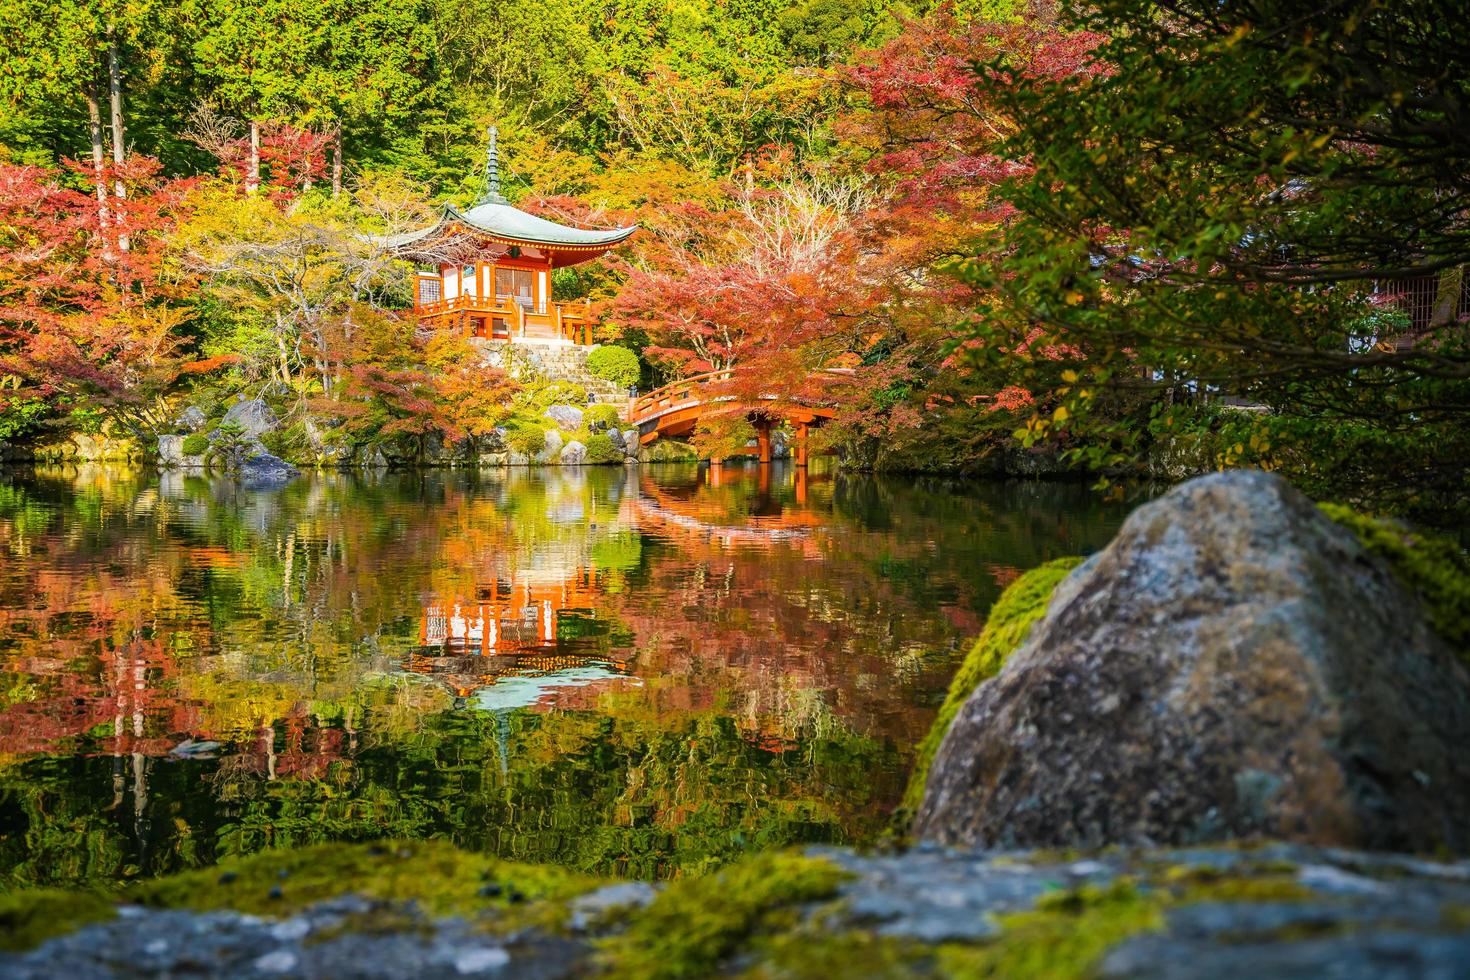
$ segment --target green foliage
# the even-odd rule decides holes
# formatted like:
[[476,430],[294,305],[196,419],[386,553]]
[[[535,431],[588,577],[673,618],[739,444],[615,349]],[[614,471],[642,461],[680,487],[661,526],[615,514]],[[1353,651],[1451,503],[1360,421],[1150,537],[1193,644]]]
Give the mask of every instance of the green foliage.
[[[1292,424],[1319,427],[1321,448],[1340,425],[1374,448],[1372,463],[1354,469],[1351,452],[1330,453],[1331,470],[1354,481],[1341,494],[1450,525],[1463,522],[1463,507],[1434,513],[1470,480],[1464,419],[1470,411],[1470,339],[1455,311],[1470,258],[1470,239],[1458,210],[1443,203],[1470,190],[1464,168],[1446,185],[1444,159],[1470,154],[1464,127],[1431,105],[1461,104],[1470,94],[1465,47],[1450,31],[1428,30],[1410,50],[1394,39],[1451,16],[1451,0],[1382,5],[1363,0],[1311,11],[1281,0],[1183,0],[1164,17],[1149,0],[1103,0],[1065,7],[1064,26],[1092,31],[1097,48],[1072,71],[1040,84],[1022,83],[1019,68],[996,76],[993,90],[1020,127],[1004,151],[1035,166],[1004,190],[1020,212],[982,243],[961,273],[995,293],[971,326],[976,357],[1002,361],[1020,343],[1054,350],[1063,364],[1016,364],[1018,383],[1047,394],[1024,436],[1064,439],[1094,469],[1131,464],[1145,454],[1148,409],[1235,396],[1271,409]],[[1434,308],[1412,330],[1375,304],[1416,276],[1426,277]],[[1310,449],[1292,460],[1311,471]]]
[[[1470,452],[1470,433],[1430,427],[1392,427],[1361,420],[1346,420],[1319,413],[1306,414],[1244,410],[1214,405],[1155,405],[1145,428],[1149,440],[1141,446],[1154,475],[1173,479],[1224,468],[1248,466],[1278,471],[1309,496],[1355,502],[1425,523],[1455,527],[1470,519],[1470,503],[1454,475],[1454,465],[1436,471],[1439,461]],[[1424,472],[1425,479],[1406,480],[1400,475],[1406,471]]]
[[597,434],[588,438],[585,444],[586,450],[586,462],[596,464],[621,463],[624,457],[622,452],[615,446],[610,437],[604,434]]
[[181,445],[181,452],[187,456],[202,456],[210,449],[210,442],[208,436],[203,433],[193,433],[184,438]]
[[636,353],[624,347],[613,345],[604,345],[592,351],[587,357],[587,369],[594,376],[605,379],[622,387],[628,387],[637,383],[641,375],[641,366]]
[[617,975],[652,979],[714,975],[725,958],[753,936],[790,927],[801,905],[832,896],[847,874],[831,862],[784,851],[760,855],[712,874],[674,882],[632,920],[626,932],[603,943],[603,965]]
[[292,462],[302,461],[309,455],[310,443],[304,425],[298,422],[285,428],[264,433],[260,437],[260,441],[270,453],[284,460]]
[[0,950],[17,951],[33,947],[50,938],[70,932],[84,925],[113,918],[116,913],[111,899],[102,893],[91,891],[72,892],[46,888],[0,893]]
[[917,811],[923,797],[930,766],[950,726],[964,703],[979,684],[998,673],[1007,658],[1024,643],[1033,623],[1046,614],[1054,589],[1084,560],[1080,558],[1063,558],[1048,562],[1024,574],[1010,585],[991,608],[983,631],[960,666],[932,726],[919,747],[903,801],[903,808],[910,813]]
[[641,452],[646,455],[646,461],[655,463],[668,462],[693,462],[699,459],[698,453],[685,442],[674,439],[661,438],[641,448]]
[[539,414],[554,405],[568,405],[580,407],[586,404],[587,394],[585,387],[571,382],[559,381],[551,381],[540,387],[527,386],[524,396],[531,410]]
[[508,427],[504,442],[512,451],[529,456],[533,456],[543,451],[546,446],[545,428],[539,425],[531,424],[516,424]]
[[614,406],[606,404],[594,404],[585,410],[583,418],[583,425],[593,432],[618,427],[621,422],[621,416],[619,410]]
[[1385,561],[1408,591],[1419,597],[1436,631],[1470,664],[1470,559],[1464,550],[1451,540],[1412,530],[1396,521],[1364,515],[1342,505],[1327,503],[1319,506],[1328,516],[1354,533],[1367,550]]
[[227,470],[238,470],[250,456],[254,447],[254,441],[246,437],[243,429],[235,423],[222,423],[213,429],[208,439],[210,462],[221,466]]
[[49,409],[45,402],[37,398],[8,396],[0,384],[0,441],[11,440],[27,434],[42,419],[48,414]]

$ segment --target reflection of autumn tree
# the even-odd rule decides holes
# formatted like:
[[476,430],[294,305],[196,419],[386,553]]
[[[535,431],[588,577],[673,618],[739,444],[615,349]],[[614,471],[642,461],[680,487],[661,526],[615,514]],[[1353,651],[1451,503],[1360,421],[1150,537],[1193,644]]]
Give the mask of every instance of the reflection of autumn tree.
[[[897,798],[907,755],[1004,572],[1100,544],[1112,525],[1101,504],[1062,489],[997,490],[957,497],[941,484],[913,487],[814,472],[798,486],[783,466],[767,474],[731,466],[713,487],[694,469],[666,471],[645,487],[634,472],[527,470],[492,479],[463,474],[315,477],[273,494],[245,494],[224,483],[99,469],[76,476],[44,473],[0,484],[0,864],[25,881],[109,880],[208,862],[224,854],[316,840],[441,835],[498,853],[613,873],[656,875],[708,867],[757,844],[865,838]],[[549,691],[547,704],[487,712],[434,681],[408,673],[425,605],[466,598],[487,581],[552,581],[583,569],[593,585],[588,614],[599,644],[614,644],[635,678]],[[219,760],[167,760],[167,753],[186,737],[223,742]],[[494,682],[495,658],[478,658],[479,683]]]

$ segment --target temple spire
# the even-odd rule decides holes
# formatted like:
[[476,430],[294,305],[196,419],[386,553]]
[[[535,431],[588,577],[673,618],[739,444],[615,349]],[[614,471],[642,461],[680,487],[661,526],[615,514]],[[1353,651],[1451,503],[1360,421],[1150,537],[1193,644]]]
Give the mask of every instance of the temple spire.
[[494,126],[489,126],[487,130],[487,167],[485,189],[485,193],[481,203],[507,204],[506,199],[501,195],[497,143],[498,129]]

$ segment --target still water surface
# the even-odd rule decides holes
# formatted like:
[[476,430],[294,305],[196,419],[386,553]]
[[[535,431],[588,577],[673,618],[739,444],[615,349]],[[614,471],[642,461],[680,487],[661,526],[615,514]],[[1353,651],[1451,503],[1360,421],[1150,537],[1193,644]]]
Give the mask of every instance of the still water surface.
[[275,493],[242,492],[225,483],[132,469],[0,470],[0,885],[102,883],[174,871],[273,846],[380,837],[441,838],[508,857],[638,878],[706,870],[749,849],[797,841],[861,841],[881,832],[901,793],[908,764],[965,646],[1004,585],[1042,560],[1100,548],[1124,512],[1076,485],[971,483],[798,471],[780,465],[727,469],[717,481],[695,466],[308,476]]

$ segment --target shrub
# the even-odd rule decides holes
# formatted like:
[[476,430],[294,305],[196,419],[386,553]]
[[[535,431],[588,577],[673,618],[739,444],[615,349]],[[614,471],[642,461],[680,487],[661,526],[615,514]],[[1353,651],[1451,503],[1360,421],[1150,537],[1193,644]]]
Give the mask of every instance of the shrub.
[[531,407],[537,415],[553,405],[564,405],[581,406],[587,402],[587,392],[583,386],[563,381],[553,381],[531,394]]
[[189,456],[201,456],[209,449],[210,444],[206,435],[202,433],[195,433],[184,438],[181,448],[184,455]]
[[604,434],[598,434],[590,437],[585,444],[586,448],[586,463],[611,463],[623,461],[623,454],[612,441],[610,437]]
[[629,349],[614,345],[606,345],[593,350],[589,355],[587,361],[587,370],[595,376],[612,382],[622,387],[626,387],[637,383],[641,375],[641,366],[637,355]]
[[542,452],[545,448],[545,434],[543,429],[535,426],[517,426],[508,430],[505,439],[506,444],[512,451],[529,456]]
[[595,404],[586,409],[583,418],[583,424],[594,432],[616,427],[621,423],[621,417],[619,411],[615,406],[606,404]]

